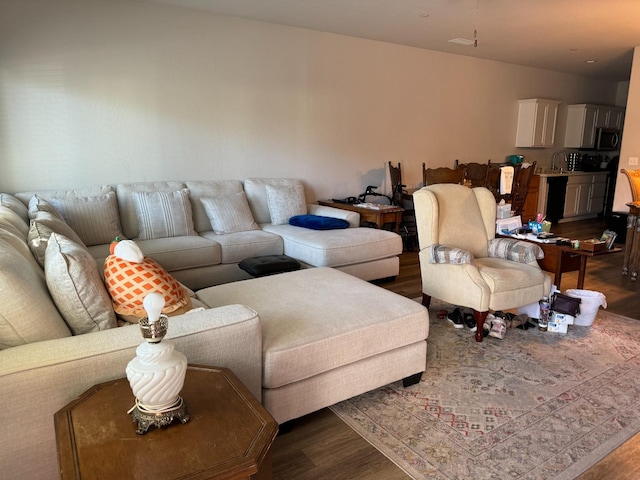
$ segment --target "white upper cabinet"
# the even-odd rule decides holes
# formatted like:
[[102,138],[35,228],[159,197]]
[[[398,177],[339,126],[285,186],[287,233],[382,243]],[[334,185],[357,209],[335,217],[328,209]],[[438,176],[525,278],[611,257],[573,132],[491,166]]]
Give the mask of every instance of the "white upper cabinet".
[[577,104],[568,106],[564,148],[594,148],[595,144],[596,128],[613,128],[621,130],[624,116],[624,109],[617,107],[603,106],[587,104]]
[[519,101],[519,109],[516,140],[516,147],[553,147],[554,145],[556,124],[559,101],[542,99],[526,99]]

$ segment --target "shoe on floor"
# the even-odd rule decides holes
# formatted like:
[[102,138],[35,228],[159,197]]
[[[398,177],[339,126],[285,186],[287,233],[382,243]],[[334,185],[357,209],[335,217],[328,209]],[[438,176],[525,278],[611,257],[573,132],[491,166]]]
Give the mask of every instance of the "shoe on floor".
[[447,319],[456,329],[460,329],[464,327],[464,320],[462,312],[460,308],[455,308],[452,312],[448,314]]
[[477,324],[474,315],[470,311],[466,311],[464,312],[463,313],[463,317],[464,323],[466,326],[472,332],[476,332],[477,328]]
[[506,324],[504,318],[496,317],[493,321],[488,335],[499,339],[503,339],[506,332]]

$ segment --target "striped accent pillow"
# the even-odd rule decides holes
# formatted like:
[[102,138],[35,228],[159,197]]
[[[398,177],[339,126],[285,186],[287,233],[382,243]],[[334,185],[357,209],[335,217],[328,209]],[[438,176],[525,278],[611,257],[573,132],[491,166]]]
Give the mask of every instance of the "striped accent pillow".
[[101,245],[110,243],[117,236],[123,237],[115,192],[110,192],[102,195],[54,197],[49,198],[49,202],[62,216],[66,222],[77,234],[86,246]]
[[474,259],[471,253],[463,249],[454,247],[450,247],[443,245],[435,244],[428,247],[428,258],[429,263],[436,264],[444,263],[449,264],[472,264]]
[[218,196],[210,198],[202,198],[201,201],[212,226],[213,230],[216,234],[226,234],[260,229],[259,225],[254,221],[246,196],[245,192],[239,192],[234,194]]
[[139,225],[139,240],[145,240],[181,236],[197,235],[194,228],[191,206],[188,188],[170,192],[131,192]]
[[538,259],[544,258],[544,252],[540,246],[532,243],[509,238],[495,238],[489,241],[488,250],[489,257],[499,258],[515,262],[524,263],[530,263],[534,262]]

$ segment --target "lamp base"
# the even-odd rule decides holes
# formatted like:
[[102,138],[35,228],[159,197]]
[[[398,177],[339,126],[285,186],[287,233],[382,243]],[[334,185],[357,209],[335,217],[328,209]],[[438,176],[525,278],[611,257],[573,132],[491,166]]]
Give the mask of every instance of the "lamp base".
[[175,403],[162,410],[153,410],[147,409],[136,400],[136,405],[129,410],[133,422],[137,424],[136,434],[143,435],[153,426],[157,428],[162,427],[166,427],[176,420],[180,420],[183,425],[191,419],[186,410],[186,405],[181,397],[178,397]]

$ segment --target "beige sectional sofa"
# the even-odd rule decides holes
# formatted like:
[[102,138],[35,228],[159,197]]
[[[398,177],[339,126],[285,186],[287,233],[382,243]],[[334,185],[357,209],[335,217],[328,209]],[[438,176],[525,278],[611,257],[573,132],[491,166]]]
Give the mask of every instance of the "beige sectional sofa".
[[[285,422],[376,387],[411,376],[415,382],[425,367],[428,317],[425,307],[365,281],[397,275],[401,240],[395,233],[358,227],[359,219],[350,212],[315,206],[305,207],[309,213],[335,215],[348,221],[351,228],[318,232],[270,220],[269,194],[301,190],[301,181],[284,179],[266,180],[255,179],[244,181],[155,182],[38,193],[50,202],[33,202],[34,192],[0,195],[0,390],[4,402],[0,415],[0,468],[4,478],[58,478],[53,414],[92,385],[124,376],[124,369],[142,339],[137,325],[115,326],[110,302],[104,307],[104,285],[98,273],[107,253],[114,226],[122,236],[134,238],[146,255],[154,259],[179,280],[197,291],[192,304],[206,309],[170,317],[169,337],[192,363],[229,367],[280,423]],[[166,192],[179,198],[187,188],[195,234],[140,239],[150,233],[145,218],[137,215],[142,195],[133,192]],[[244,196],[258,228],[230,233],[216,233],[200,199],[215,196],[233,196],[233,202]],[[249,280],[236,263],[249,256],[284,253],[300,260],[303,270]],[[54,220],[50,212],[35,212],[46,203],[68,210],[64,220]],[[173,215],[161,226],[179,233],[182,227]],[[74,317],[80,308],[88,331],[80,334]],[[59,244],[63,261],[55,264],[50,249]],[[66,278],[52,278],[62,264]],[[42,221],[29,220],[28,208],[31,202],[32,215]],[[64,238],[75,236],[85,247]],[[55,225],[63,231],[50,234]],[[86,296],[96,301],[81,303]]]

